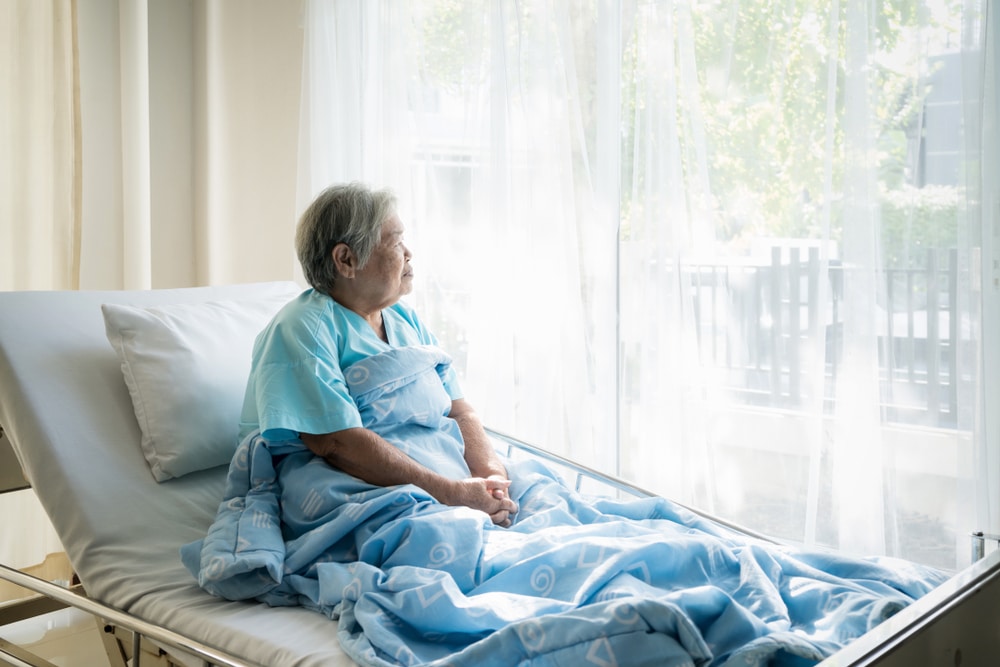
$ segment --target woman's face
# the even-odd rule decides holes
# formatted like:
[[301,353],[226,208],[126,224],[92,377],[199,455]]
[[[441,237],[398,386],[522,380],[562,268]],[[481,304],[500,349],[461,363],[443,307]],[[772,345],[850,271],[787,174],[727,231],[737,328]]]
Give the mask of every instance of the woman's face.
[[404,227],[397,214],[393,214],[382,224],[380,240],[365,266],[357,271],[355,287],[371,304],[377,304],[379,308],[387,307],[397,302],[399,298],[412,291],[413,273],[409,262],[412,256],[403,241]]

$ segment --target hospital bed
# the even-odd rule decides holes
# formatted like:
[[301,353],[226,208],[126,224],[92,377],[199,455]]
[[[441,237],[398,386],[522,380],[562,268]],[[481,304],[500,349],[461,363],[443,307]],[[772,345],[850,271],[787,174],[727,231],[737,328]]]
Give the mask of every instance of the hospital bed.
[[[337,624],[309,609],[221,600],[200,589],[178,559],[179,546],[203,537],[222,497],[227,465],[224,451],[194,457],[158,444],[156,430],[176,427],[166,417],[184,416],[180,427],[207,434],[237,419],[253,336],[279,306],[300,289],[292,282],[277,282],[228,286],[137,291],[0,292],[0,426],[24,476],[3,470],[16,487],[26,480],[37,494],[63,545],[80,583],[66,588],[0,565],[0,578],[32,590],[38,597],[0,607],[0,664],[47,665],[45,661],[3,640],[3,624],[65,605],[93,614],[104,637],[111,666],[134,664],[333,666],[353,664],[337,643]],[[1000,599],[1000,552],[994,551],[825,662],[829,664],[927,664],[913,656],[936,656],[935,664],[993,664],[1000,651],[1000,629],[994,609]],[[597,495],[644,496],[644,490],[548,453],[509,436],[490,431],[499,450],[510,457],[542,458],[579,491]],[[219,412],[223,423],[200,422],[204,414]],[[182,351],[158,352],[156,340]],[[135,361],[131,378],[123,367],[124,358]],[[3,520],[3,539],[17,539]],[[150,334],[147,341],[137,342],[136,330]],[[967,622],[962,611],[969,610],[978,623]]]

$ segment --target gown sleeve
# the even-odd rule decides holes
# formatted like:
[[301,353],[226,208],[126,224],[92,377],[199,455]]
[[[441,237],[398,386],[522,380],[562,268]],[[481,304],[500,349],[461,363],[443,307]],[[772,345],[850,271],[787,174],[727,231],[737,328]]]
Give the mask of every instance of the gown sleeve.
[[277,320],[262,335],[255,346],[253,363],[246,395],[244,412],[255,412],[263,436],[270,440],[285,440],[297,438],[299,433],[323,434],[361,426],[362,420],[356,405],[350,395],[342,372],[336,331],[325,318],[300,317]]

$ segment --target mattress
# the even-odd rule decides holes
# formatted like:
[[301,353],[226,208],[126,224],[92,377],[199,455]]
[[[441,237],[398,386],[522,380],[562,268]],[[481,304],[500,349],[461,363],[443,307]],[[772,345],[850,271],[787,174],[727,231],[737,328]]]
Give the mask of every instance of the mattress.
[[9,292],[0,295],[0,422],[88,594],[104,603],[256,664],[299,666],[335,666],[353,664],[338,647],[336,622],[303,608],[271,608],[261,603],[235,603],[215,598],[199,588],[180,562],[179,546],[203,536],[222,498],[226,466],[205,470],[162,482],[154,480],[140,447],[140,431],[118,359],[105,334],[101,305],[110,302],[149,305],[246,298],[287,293],[294,283],[261,284],[129,292]]

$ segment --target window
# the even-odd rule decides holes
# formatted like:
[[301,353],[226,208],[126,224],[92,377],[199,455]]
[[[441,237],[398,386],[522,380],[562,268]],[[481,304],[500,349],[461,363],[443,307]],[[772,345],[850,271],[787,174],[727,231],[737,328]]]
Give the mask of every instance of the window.
[[[595,0],[473,3],[427,0],[409,3],[309,4],[310,39],[320,44],[332,25],[363,34],[352,57],[313,58],[309,87],[314,118],[339,118],[342,136],[360,142],[357,160],[323,160],[345,152],[337,140],[322,145],[308,175],[313,190],[332,180],[358,178],[389,183],[400,193],[420,273],[414,299],[456,357],[467,393],[487,423],[667,495],[784,539],[864,553],[887,553],[950,568],[968,561],[968,534],[993,519],[974,489],[988,483],[971,464],[985,452],[979,267],[982,242],[984,64],[983,4],[945,1],[862,3]],[[360,78],[337,75],[348,64],[360,67]]]

